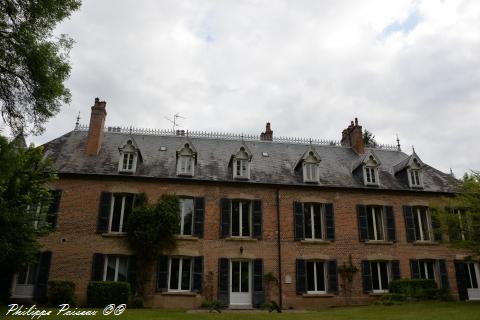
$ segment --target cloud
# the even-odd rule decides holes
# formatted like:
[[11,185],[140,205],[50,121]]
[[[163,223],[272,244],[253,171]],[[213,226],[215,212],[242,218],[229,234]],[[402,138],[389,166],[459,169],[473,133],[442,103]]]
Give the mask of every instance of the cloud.
[[73,129],[77,112],[81,112],[83,123],[87,123],[93,99],[97,96],[107,101],[107,125],[165,128],[172,126],[165,118],[178,113],[188,118],[180,121],[184,129],[261,133],[266,122],[270,120],[275,135],[335,139],[339,139],[342,130],[356,115],[365,128],[374,133],[380,142],[393,144],[397,133],[406,152],[411,152],[412,145],[425,162],[448,173],[450,166],[458,176],[469,169],[479,169],[480,149],[475,147],[477,142],[476,123],[480,117],[480,73],[480,4],[475,1],[306,1],[271,1],[261,0],[239,1],[145,1],[137,2],[84,0],[81,10],[58,28],[58,32],[69,34],[77,41],[71,53],[73,68],[68,84],[73,94],[73,102],[50,122],[44,135],[30,139],[37,143],[43,143]]

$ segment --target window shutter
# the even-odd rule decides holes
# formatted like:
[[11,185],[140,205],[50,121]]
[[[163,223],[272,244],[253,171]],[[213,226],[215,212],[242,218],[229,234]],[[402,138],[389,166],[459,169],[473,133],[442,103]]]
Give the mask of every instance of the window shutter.
[[103,279],[104,266],[105,256],[104,254],[96,253],[94,253],[92,263],[92,267],[91,280],[94,281],[102,281]]
[[128,268],[127,279],[131,286],[131,291],[133,295],[135,295],[137,290],[136,284],[136,272],[137,268],[136,257],[134,256],[130,256],[129,259],[128,264]]
[[325,204],[325,212],[326,232],[326,239],[329,240],[334,240],[335,238],[335,231],[334,216],[333,205],[332,203],[329,203]]
[[49,277],[49,272],[51,263],[52,253],[51,251],[44,251],[39,254],[38,271],[37,269],[36,281],[34,291],[34,296],[35,300],[44,303],[47,299],[47,285]]
[[157,267],[157,283],[156,288],[157,292],[164,292],[168,291],[168,260],[169,260],[168,256],[161,256],[158,258]]
[[304,219],[303,204],[300,202],[294,202],[294,221],[295,229],[294,234],[295,232],[294,239],[296,240],[300,240],[304,239]]
[[357,205],[358,226],[359,230],[359,239],[362,243],[363,242],[368,240],[368,230],[367,213],[366,206],[364,205]]
[[257,239],[261,239],[262,237],[262,219],[263,221],[262,212],[262,204],[261,200],[254,200],[253,203],[252,219],[253,229],[253,237]]
[[460,261],[455,261],[455,268],[457,284],[458,292],[460,301],[461,300],[468,300],[468,296],[466,271],[465,269],[466,265],[464,262]]
[[298,295],[302,295],[302,294],[306,293],[306,269],[305,260],[301,259],[296,259],[296,291]]
[[52,198],[48,209],[47,218],[47,223],[51,226],[49,227],[55,228],[57,225],[57,221],[59,209],[59,207],[62,191],[60,190],[54,190],[50,192]]
[[419,279],[420,277],[419,265],[419,261],[417,260],[410,260],[411,276],[412,279]]
[[224,238],[230,236],[230,227],[231,207],[231,200],[229,199],[224,198],[222,199],[221,200],[221,237]]
[[219,258],[218,282],[218,299],[221,305],[228,305],[229,303],[229,259],[225,258]]
[[125,194],[125,201],[124,214],[122,224],[122,231],[125,232],[128,219],[129,216],[133,210],[134,206],[135,199],[135,195],[133,194]]
[[384,210],[386,219],[386,227],[387,229],[388,241],[396,242],[396,237],[395,220],[392,206],[384,206]]
[[99,214],[98,218],[97,227],[97,233],[104,233],[108,231],[108,227],[110,211],[111,202],[112,197],[112,193],[108,192],[102,192],[100,198]]
[[407,242],[414,242],[415,240],[415,228],[413,214],[413,210],[411,206],[403,206],[404,215],[405,221],[406,232]]
[[254,260],[253,261],[253,299],[252,303],[254,307],[258,307],[262,305],[265,301],[265,297],[263,285],[263,259],[256,259]]
[[371,266],[370,261],[362,261],[362,273],[363,287],[363,291],[364,293],[368,293],[372,291],[371,269]]
[[433,235],[435,241],[441,241],[442,239],[442,231],[440,221],[439,219],[437,210],[433,209],[429,209],[431,218]]
[[204,260],[203,256],[197,256],[193,258],[194,265],[193,266],[193,273],[192,277],[193,279],[192,283],[193,283],[192,287],[192,291],[197,293],[202,291],[203,285],[203,260]]
[[448,289],[449,287],[448,275],[446,261],[442,259],[443,260],[438,260],[439,269],[440,273],[440,288],[443,289]]
[[204,219],[205,205],[205,201],[203,197],[196,197],[198,198],[194,198],[194,223],[193,232],[194,236],[198,237],[199,238],[203,238],[204,234]]
[[338,290],[338,285],[337,268],[337,264],[336,260],[329,260],[327,265],[328,281],[328,293],[336,294]]
[[392,261],[391,262],[392,276],[392,280],[397,280],[401,278],[400,271],[400,264],[399,260],[394,260]]

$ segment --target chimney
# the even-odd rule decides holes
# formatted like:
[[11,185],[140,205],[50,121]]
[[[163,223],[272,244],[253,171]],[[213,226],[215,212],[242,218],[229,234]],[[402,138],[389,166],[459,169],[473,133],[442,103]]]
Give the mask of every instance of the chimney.
[[99,98],[95,98],[94,106],[91,107],[91,113],[90,122],[85,153],[88,155],[97,155],[100,150],[103,138],[103,131],[105,122],[106,114],[106,101],[99,101]]
[[347,128],[342,131],[342,136],[341,145],[344,146],[350,147],[358,154],[364,154],[364,147],[362,130],[362,126],[358,124],[358,119],[355,117],[355,121],[351,121],[351,124]]
[[273,139],[273,131],[272,131],[270,126],[270,122],[267,122],[266,124],[266,128],[265,132],[262,132],[260,136],[260,140],[267,141],[272,141]]

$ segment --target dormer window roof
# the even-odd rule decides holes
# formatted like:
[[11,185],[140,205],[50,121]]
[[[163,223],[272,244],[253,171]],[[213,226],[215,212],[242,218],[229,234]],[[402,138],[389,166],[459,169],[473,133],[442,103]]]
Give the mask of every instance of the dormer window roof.
[[250,179],[250,169],[252,154],[248,148],[244,143],[236,153],[232,156],[231,161],[233,173],[233,179],[243,179],[247,180]]
[[319,183],[319,164],[321,160],[319,155],[313,146],[310,145],[307,150],[302,156],[295,167],[302,166],[302,174],[304,183]]
[[394,169],[395,174],[405,171],[407,175],[408,183],[410,188],[415,188],[420,189],[424,187],[423,178],[423,169],[425,165],[420,159],[417,154],[413,151],[412,155],[411,155],[395,166]]
[[197,158],[197,153],[193,145],[190,141],[185,141],[176,152],[177,160],[177,176],[187,176],[192,177],[194,176],[196,160]]
[[379,186],[379,167],[381,163],[374,151],[370,149],[357,160],[354,163],[352,172],[361,166],[363,175],[363,182],[365,186]]
[[133,137],[129,137],[125,142],[122,147],[119,147],[120,159],[119,158],[118,171],[120,173],[135,173],[138,161],[141,160],[141,154],[139,149]]

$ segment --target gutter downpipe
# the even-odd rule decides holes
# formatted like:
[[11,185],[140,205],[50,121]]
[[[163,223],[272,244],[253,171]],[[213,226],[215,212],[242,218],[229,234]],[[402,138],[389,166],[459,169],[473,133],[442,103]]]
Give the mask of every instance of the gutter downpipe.
[[276,192],[276,198],[277,220],[277,245],[278,253],[277,251],[278,257],[278,274],[279,296],[279,301],[280,313],[283,308],[283,304],[282,279],[282,267],[281,240],[280,218],[280,199],[279,190],[277,187]]

